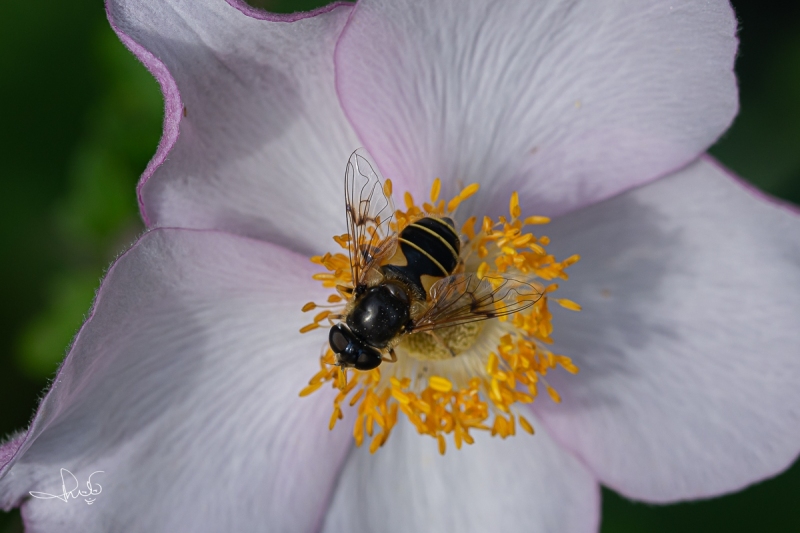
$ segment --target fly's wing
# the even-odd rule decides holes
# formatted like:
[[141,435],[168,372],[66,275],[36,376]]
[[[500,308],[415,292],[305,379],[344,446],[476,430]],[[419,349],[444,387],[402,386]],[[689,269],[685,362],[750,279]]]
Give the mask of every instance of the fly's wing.
[[542,293],[530,284],[509,278],[487,277],[480,279],[474,274],[458,274],[438,281],[430,288],[431,306],[413,325],[409,332],[423,332],[513,314],[530,308],[542,297]]
[[385,260],[393,256],[396,246],[396,233],[392,228],[395,210],[392,199],[390,179],[383,181],[378,173],[377,168],[362,148],[352,153],[347,165],[345,180],[345,198],[348,229],[351,272],[354,286],[364,285],[371,272]]

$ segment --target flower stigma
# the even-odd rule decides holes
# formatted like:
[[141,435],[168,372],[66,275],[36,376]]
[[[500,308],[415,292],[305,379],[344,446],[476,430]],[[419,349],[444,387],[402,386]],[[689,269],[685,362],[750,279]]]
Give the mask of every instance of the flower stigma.
[[[544,380],[547,372],[559,366],[574,375],[579,370],[569,357],[551,352],[552,316],[547,306],[551,300],[569,310],[580,311],[580,306],[572,300],[551,298],[558,286],[553,280],[568,279],[565,270],[580,259],[577,254],[558,262],[545,248],[550,242],[548,237],[535,234],[527,228],[548,224],[548,217],[532,216],[522,219],[518,193],[514,191],[509,202],[509,216],[469,218],[460,226],[461,242],[459,271],[490,280],[504,278],[523,279],[542,295],[530,307],[514,314],[422,332],[405,333],[395,346],[396,362],[385,362],[374,370],[362,371],[337,365],[337,357],[327,344],[320,358],[320,369],[299,394],[306,397],[327,384],[338,389],[330,420],[330,430],[342,418],[347,404],[357,410],[352,434],[358,446],[371,437],[369,449],[373,453],[386,443],[401,411],[421,434],[437,439],[440,453],[446,453],[446,435],[452,435],[456,449],[474,442],[471,431],[480,430],[505,438],[517,434],[518,427],[533,435],[534,429],[517,404],[532,404],[542,387],[554,402],[560,402],[559,394]],[[313,275],[324,287],[336,290],[324,304],[310,302],[303,307],[304,313],[324,307],[300,333],[305,333],[324,326],[332,326],[342,317],[348,304],[348,290],[353,287],[349,255],[351,245],[349,235],[334,235],[334,240],[344,251],[311,257],[311,261],[327,270]],[[430,201],[418,206],[409,192],[404,195],[405,210],[396,210],[392,229],[398,233],[409,224],[426,216],[458,218],[453,215],[460,204],[478,191],[478,184],[469,185],[448,202],[439,198],[441,183],[437,177],[431,189]],[[391,192],[391,182],[387,179],[385,187]]]

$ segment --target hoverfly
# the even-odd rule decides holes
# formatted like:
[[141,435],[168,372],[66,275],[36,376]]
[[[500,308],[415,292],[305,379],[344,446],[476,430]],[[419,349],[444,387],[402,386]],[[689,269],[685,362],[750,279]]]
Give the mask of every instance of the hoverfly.
[[406,334],[428,333],[440,342],[434,330],[511,314],[530,308],[542,295],[530,284],[510,279],[493,277],[480,279],[473,273],[465,273],[461,253],[462,244],[452,219],[429,214],[413,220],[398,232],[394,220],[395,210],[390,190],[361,150],[356,150],[348,160],[345,178],[345,202],[353,287],[338,287],[348,300],[341,322],[334,325],[329,332],[329,344],[336,356],[338,365],[363,370],[372,370],[385,361],[394,363],[397,359],[394,348]]

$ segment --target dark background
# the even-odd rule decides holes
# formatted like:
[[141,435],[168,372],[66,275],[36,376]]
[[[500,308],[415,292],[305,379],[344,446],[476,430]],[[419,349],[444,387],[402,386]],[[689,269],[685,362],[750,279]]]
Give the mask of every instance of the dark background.
[[[0,204],[0,437],[26,426],[68,343],[82,322],[102,274],[116,254],[125,249],[143,228],[135,202],[134,185],[158,143],[161,129],[162,102],[158,86],[141,65],[121,45],[106,22],[103,6],[98,0],[6,0],[0,3],[0,102],[0,161],[3,170]],[[733,4],[739,17],[741,45],[736,67],[741,86],[741,112],[733,127],[711,151],[721,161],[761,189],[800,205],[800,2],[735,0]],[[603,497],[603,533],[648,532],[800,532],[800,464],[784,474],[734,495],[706,501],[659,507],[632,503],[605,489]],[[253,4],[275,11],[288,12],[313,8],[326,2],[310,0],[253,0]],[[0,515],[0,533],[22,531],[18,512]]]

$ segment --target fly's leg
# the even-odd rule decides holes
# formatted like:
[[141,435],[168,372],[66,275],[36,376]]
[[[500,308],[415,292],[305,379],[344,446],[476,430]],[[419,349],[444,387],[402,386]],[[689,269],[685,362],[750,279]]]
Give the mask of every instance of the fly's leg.
[[382,354],[382,361],[387,362],[393,363],[397,361],[397,357],[395,352],[393,348],[389,348],[389,352],[390,356],[388,359],[385,354]]
[[353,296],[354,291],[352,288],[344,286],[345,285],[337,285],[336,288],[337,292],[343,297],[347,299],[348,299]]
[[334,321],[339,321],[345,318],[345,315],[339,314],[331,314],[333,315],[329,315],[326,317],[328,321],[331,326],[335,325],[337,323]]

